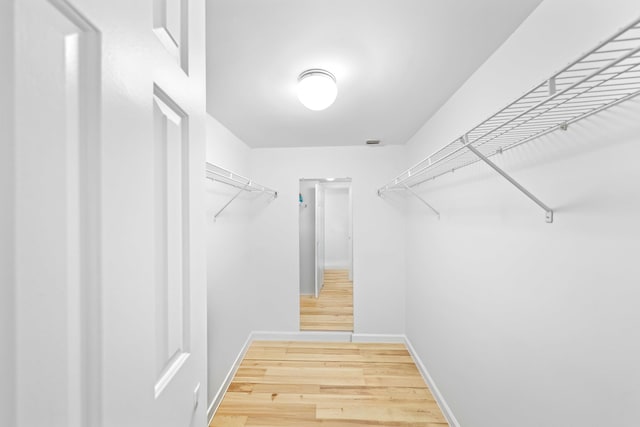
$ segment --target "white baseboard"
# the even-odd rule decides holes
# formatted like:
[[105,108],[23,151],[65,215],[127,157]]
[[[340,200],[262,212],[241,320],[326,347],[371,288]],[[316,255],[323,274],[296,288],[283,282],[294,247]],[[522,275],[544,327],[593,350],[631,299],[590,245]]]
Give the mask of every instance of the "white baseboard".
[[213,399],[207,411],[208,419],[208,425],[210,425],[214,415],[222,401],[224,396],[230,385],[250,345],[253,340],[252,333],[250,333],[245,342],[238,355],[234,361],[228,373]]
[[407,338],[403,335],[389,334],[358,334],[354,333],[352,336],[352,342],[369,343],[405,343]]
[[405,344],[423,378],[428,386],[437,403],[450,426],[451,427],[461,427],[436,385],[416,351],[412,345],[408,337],[404,336]]
[[350,342],[352,333],[350,332],[313,331],[287,332],[263,331],[254,331],[252,334],[254,340],[279,341],[315,341],[338,342]]

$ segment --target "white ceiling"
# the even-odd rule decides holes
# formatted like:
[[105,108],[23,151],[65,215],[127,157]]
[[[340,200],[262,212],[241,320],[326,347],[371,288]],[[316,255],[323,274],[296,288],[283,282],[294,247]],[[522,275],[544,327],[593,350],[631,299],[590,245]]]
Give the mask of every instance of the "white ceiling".
[[[363,145],[366,139],[381,139],[383,144],[404,144],[425,122],[519,25],[542,0],[207,0],[207,111],[251,147],[334,146]],[[309,111],[296,98],[297,75],[308,68],[325,68],[337,77],[338,96],[334,104],[325,111]]]

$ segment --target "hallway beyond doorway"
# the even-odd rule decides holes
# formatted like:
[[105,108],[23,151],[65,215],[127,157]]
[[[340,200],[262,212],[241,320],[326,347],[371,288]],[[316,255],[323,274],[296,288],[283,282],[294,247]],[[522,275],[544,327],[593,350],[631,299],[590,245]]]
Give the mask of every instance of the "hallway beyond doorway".
[[312,295],[300,295],[300,330],[305,331],[353,331],[353,283],[349,279],[349,274],[348,270],[325,270],[324,279],[324,283],[317,299]]

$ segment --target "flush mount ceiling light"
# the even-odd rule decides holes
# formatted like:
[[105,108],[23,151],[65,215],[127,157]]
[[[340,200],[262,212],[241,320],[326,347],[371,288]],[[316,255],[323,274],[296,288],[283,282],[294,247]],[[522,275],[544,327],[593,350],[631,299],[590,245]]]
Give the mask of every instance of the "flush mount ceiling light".
[[298,88],[297,93],[299,99],[304,106],[315,111],[323,110],[330,106],[335,101],[337,94],[336,78],[326,70],[320,69],[310,69],[301,73],[298,78]]

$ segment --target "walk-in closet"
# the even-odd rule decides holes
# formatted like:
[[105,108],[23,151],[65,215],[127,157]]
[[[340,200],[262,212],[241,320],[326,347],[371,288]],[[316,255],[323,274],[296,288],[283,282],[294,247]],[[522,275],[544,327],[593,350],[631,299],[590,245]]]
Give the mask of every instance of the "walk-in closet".
[[0,293],[0,427],[254,427],[261,426],[566,427],[640,427],[640,170],[634,162],[640,155],[640,3],[636,0],[110,0],[0,0]]

